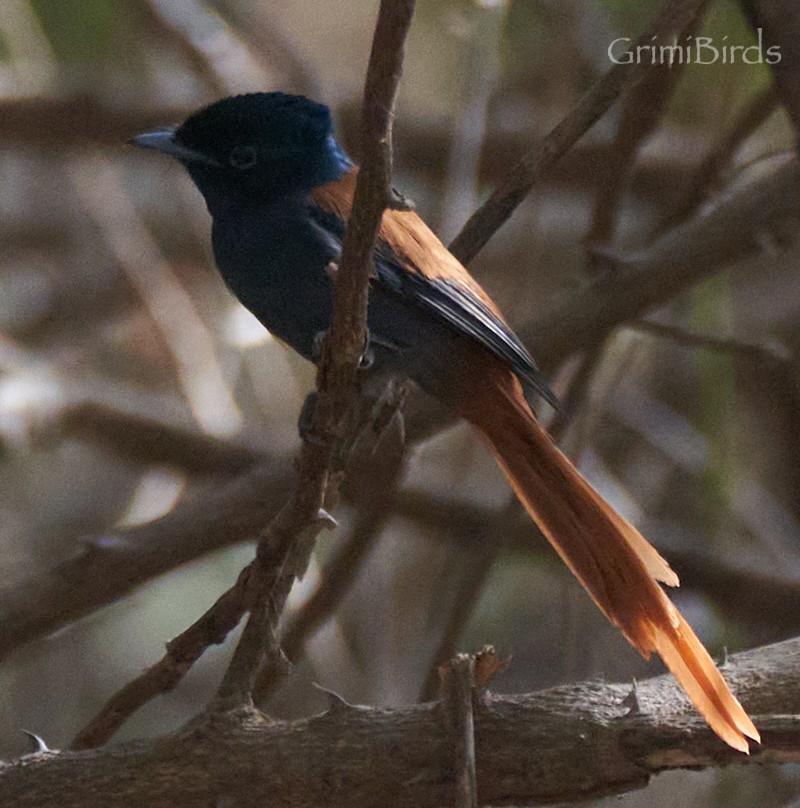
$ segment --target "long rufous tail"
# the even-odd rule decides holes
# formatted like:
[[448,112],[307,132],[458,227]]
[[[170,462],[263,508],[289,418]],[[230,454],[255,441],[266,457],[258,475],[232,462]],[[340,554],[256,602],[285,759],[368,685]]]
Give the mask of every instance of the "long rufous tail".
[[489,384],[476,385],[461,407],[461,415],[483,434],[520,501],[546,537],[603,612],[645,658],[656,651],[713,730],[728,745],[745,753],[749,752],[747,738],[761,742],[756,727],[728,687],[705,648],[657,582],[677,587],[679,581],[667,563],[636,529],[610,507],[559,450],[533,416],[517,380],[508,372],[497,373]]

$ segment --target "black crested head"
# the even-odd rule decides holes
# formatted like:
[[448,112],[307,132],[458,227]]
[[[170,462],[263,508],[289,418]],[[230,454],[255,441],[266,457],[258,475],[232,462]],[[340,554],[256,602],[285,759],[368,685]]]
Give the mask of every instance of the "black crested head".
[[304,97],[275,92],[271,93],[255,93],[225,98],[191,115],[176,133],[177,140],[184,146],[201,152],[223,164],[229,162],[232,152],[246,144],[268,156],[283,156],[304,152],[311,152],[324,146],[325,140],[332,131],[332,122],[329,109]]
[[215,215],[249,200],[260,201],[289,194],[305,192],[316,186],[338,179],[350,168],[351,163],[333,137],[331,116],[329,108],[301,96],[273,92],[241,95],[223,99],[193,114],[175,131],[141,136],[133,142],[169,153],[184,164]]

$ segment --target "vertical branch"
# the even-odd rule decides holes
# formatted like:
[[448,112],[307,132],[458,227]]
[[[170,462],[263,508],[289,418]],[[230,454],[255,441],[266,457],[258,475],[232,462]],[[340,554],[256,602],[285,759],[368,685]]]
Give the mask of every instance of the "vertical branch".
[[367,307],[374,246],[391,187],[391,130],[395,97],[402,70],[403,48],[415,7],[413,0],[381,0],[365,85],[362,119],[363,161],[355,192],[352,213],[347,226],[334,292],[332,324],[325,343],[317,378],[317,398],[310,428],[315,440],[304,443],[298,462],[297,478],[290,500],[270,525],[266,536],[259,544],[257,562],[251,584],[251,615],[218,695],[222,700],[233,696],[249,702],[266,650],[273,646],[274,620],[265,618],[271,611],[276,619],[289,588],[271,609],[263,604],[277,598],[276,585],[286,578],[284,571],[304,533],[326,523],[323,505],[338,441],[356,383],[357,371],[367,337]]
[[440,669],[441,683],[441,706],[449,739],[453,746],[452,755],[455,803],[456,808],[478,808],[474,713],[473,715],[473,692],[476,682],[476,656],[465,654],[459,654]]
[[365,86],[361,128],[362,160],[354,196],[352,212],[344,238],[340,265],[336,277],[333,320],[318,378],[318,388],[328,387],[331,395],[320,398],[315,417],[319,426],[326,424],[332,433],[343,414],[347,398],[340,393],[352,384],[367,335],[366,322],[369,277],[372,273],[372,254],[384,210],[389,200],[392,164],[392,123],[395,97],[402,69],[403,47],[415,5],[414,0],[382,0],[375,32]]

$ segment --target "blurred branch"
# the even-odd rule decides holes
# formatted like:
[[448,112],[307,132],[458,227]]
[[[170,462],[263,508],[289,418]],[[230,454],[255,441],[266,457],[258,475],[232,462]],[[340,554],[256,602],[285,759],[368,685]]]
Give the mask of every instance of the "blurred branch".
[[164,256],[130,200],[114,164],[98,155],[73,163],[70,174],[79,199],[100,230],[104,240],[142,301],[171,354],[182,389],[198,422],[206,431],[222,435],[234,433],[241,426],[241,414],[225,379],[217,354],[217,348],[191,297]]
[[760,127],[778,106],[778,99],[773,88],[770,87],[757,95],[738,115],[730,128],[709,151],[706,157],[696,171],[693,179],[686,189],[667,222],[661,228],[662,232],[696,211],[706,196],[718,183],[723,170],[743,142]]
[[770,64],[774,79],[775,91],[794,125],[796,137],[800,127],[800,16],[793,0],[739,0],[742,8],[765,51],[769,53],[776,48],[780,58]]
[[[668,62],[657,62],[627,94],[621,103],[621,108],[606,175],[598,184],[592,220],[586,240],[590,251],[594,245],[607,245],[613,242],[623,193],[638,152],[646,140],[657,127],[683,74],[683,60],[675,64]],[[697,7],[687,25],[679,32],[675,32],[674,41],[685,43],[691,39],[705,15],[710,0],[703,0]]]
[[[181,18],[174,13],[176,5],[162,0],[138,0],[137,4],[149,34],[158,36],[185,58],[194,75],[205,84],[212,94],[221,96],[227,94],[225,78],[219,75],[215,66],[215,60],[190,26],[185,25],[187,17]],[[199,13],[196,4],[192,3],[191,15]]]
[[[680,292],[706,277],[763,250],[762,236],[783,228],[789,221],[793,233],[800,217],[800,168],[793,160],[768,175],[719,199],[716,204],[665,234],[644,250],[624,256],[605,255],[610,268],[553,301],[544,317],[516,329],[544,371],[557,367],[571,355],[598,344],[616,327],[639,316],[646,311],[666,303]],[[411,441],[423,440],[453,421],[454,415],[430,399],[417,396],[410,398],[406,411],[407,433]]]
[[[351,706],[340,700],[324,714],[295,721],[265,721],[247,710],[200,718],[175,736],[86,752],[39,752],[0,768],[0,785],[7,801],[17,808],[127,808],[134,802],[160,808],[194,805],[203,800],[228,800],[244,808],[268,804],[277,808],[301,805],[339,804],[353,806],[391,805],[400,808],[430,808],[451,803],[453,753],[440,705],[420,705],[392,710]],[[521,696],[473,695],[476,778],[482,804],[537,804],[583,800],[642,788],[654,773],[690,767],[800,762],[800,681],[800,641],[794,640],[732,656],[724,666],[725,677],[758,723],[764,742],[748,757],[724,746],[693,711],[671,676],[662,676],[637,684],[638,711],[629,709],[630,685],[613,685],[592,681]]]
[[318,98],[320,94],[319,82],[309,62],[304,59],[297,44],[280,27],[274,16],[270,15],[267,4],[256,4],[252,7],[247,7],[243,4],[232,3],[227,0],[211,0],[211,4],[223,18],[231,24],[240,38],[247,44],[254,56],[268,64],[272,71],[280,71],[286,78],[279,84],[283,89],[305,95],[311,98]]
[[521,336],[542,365],[553,367],[575,351],[595,344],[615,327],[668,300],[703,278],[762,250],[760,237],[779,228],[790,219],[793,231],[800,214],[800,172],[796,163],[792,161],[764,177],[720,199],[714,207],[670,231],[644,250],[618,258],[608,256],[610,269],[569,294],[559,306],[556,302],[544,318],[521,329]]
[[734,338],[721,338],[689,331],[678,326],[663,323],[648,319],[632,321],[629,325],[633,329],[656,336],[662,337],[682,346],[705,349],[747,360],[751,362],[766,363],[773,365],[788,365],[793,361],[788,351],[779,347],[752,343]]
[[560,444],[574,416],[582,413],[584,403],[587,398],[595,372],[603,357],[604,343],[600,343],[587,349],[580,358],[579,363],[571,378],[565,395],[561,397],[562,409],[555,413],[553,419],[548,425],[548,431],[555,442]]
[[[692,590],[708,598],[730,619],[767,631],[776,639],[790,636],[800,631],[800,583],[731,564],[724,558],[703,556],[698,553],[671,547],[662,550],[681,577],[682,590]],[[499,549],[524,553],[539,562],[557,562],[556,558],[544,540],[536,541],[536,528],[516,510],[509,510],[499,522],[497,511],[488,507],[430,495],[427,491],[407,490],[397,494],[396,514],[434,530],[435,534],[467,545],[490,530],[503,539]],[[748,592],[747,598],[742,598],[742,592]]]
[[[156,128],[166,121],[181,121],[192,111],[189,107],[158,108],[114,107],[99,98],[80,94],[66,100],[38,98],[0,101],[0,143],[27,147],[84,149],[88,146],[109,146],[117,150],[134,134]],[[400,115],[395,126],[397,145],[396,153],[400,161],[413,162],[414,167],[436,177],[442,175],[452,148],[453,127],[445,126],[437,119],[430,120],[405,117]],[[665,142],[655,153],[643,155],[632,178],[631,185],[633,192],[662,202],[677,194],[691,183],[696,167],[686,158],[695,148],[677,148]],[[607,170],[612,148],[606,143],[577,143],[553,166],[546,179],[550,183],[560,183],[583,188],[595,187]],[[531,141],[529,130],[489,131],[482,145],[479,163],[481,183],[496,183],[507,173],[509,161],[516,159]],[[344,140],[354,152],[358,147],[358,121],[360,113],[353,105],[345,105],[340,112]],[[26,232],[5,232],[1,230],[3,241],[26,238]],[[42,223],[35,223],[38,228],[47,227]],[[544,111],[543,117],[554,114]]]
[[698,9],[707,0],[669,0],[653,27],[631,46],[631,60],[620,59],[586,94],[575,109],[570,113],[538,144],[515,165],[485,203],[473,214],[450,246],[451,251],[463,264],[468,264],[486,244],[492,236],[508,219],[521,202],[555,162],[610,108],[622,92],[644,77],[653,68],[647,61],[635,58],[635,47],[649,44],[653,40],[669,40],[674,33],[684,30],[694,18]]
[[518,507],[516,498],[512,498],[507,507],[493,518],[489,519],[472,542],[472,546],[464,549],[467,555],[466,570],[459,579],[457,591],[450,607],[438,645],[432,657],[420,690],[419,700],[425,702],[435,698],[440,686],[439,668],[454,657],[464,629],[471,616],[491,571],[495,560],[502,549],[502,543],[497,540],[499,524],[506,521],[508,511],[516,511]]
[[11,144],[21,144],[27,147],[69,147],[85,149],[87,145],[106,145],[119,148],[134,134],[163,125],[165,120],[179,121],[185,119],[188,110],[183,108],[170,109],[117,107],[92,95],[81,94],[64,100],[36,98],[0,101],[0,142]]
[[147,524],[123,530],[109,531],[81,543],[73,555],[23,580],[5,585],[0,592],[0,658],[27,641],[48,634],[126,595],[147,580],[222,547],[253,538],[283,504],[292,476],[292,458],[274,458],[212,492],[205,492],[181,504],[164,517]]
[[447,156],[443,187],[439,196],[439,222],[435,230],[443,242],[455,234],[474,209],[478,201],[477,176],[482,146],[485,142],[489,103],[500,72],[500,55],[502,33],[507,11],[504,3],[494,4],[475,3],[461,11],[463,30],[460,35],[461,43],[459,62],[455,72],[459,77],[455,94],[456,116],[451,126],[452,135]]
[[259,88],[270,81],[271,76],[241,38],[235,35],[216,13],[210,10],[207,4],[201,0],[139,0],[138,4],[151,28],[173,46],[186,59],[194,74],[199,77],[217,97]]
[[266,449],[232,438],[222,439],[183,425],[106,405],[89,401],[84,401],[65,407],[57,418],[57,430],[66,437],[91,441],[127,462],[146,466],[163,465],[200,477],[218,475],[231,476],[241,474],[267,458]]

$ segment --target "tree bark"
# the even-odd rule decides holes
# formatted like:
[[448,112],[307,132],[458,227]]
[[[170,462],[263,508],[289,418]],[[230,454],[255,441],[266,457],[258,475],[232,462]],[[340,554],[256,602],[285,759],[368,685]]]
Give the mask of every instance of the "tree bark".
[[[174,736],[85,752],[39,752],[0,768],[0,790],[5,804],[21,808],[100,808],[230,806],[238,808],[341,805],[355,808],[385,804],[401,808],[424,808],[453,803],[455,754],[439,702],[389,710],[348,705],[333,696],[327,713],[295,721],[274,721],[254,711],[205,714]],[[696,715],[671,676],[661,676],[635,686],[585,682],[528,695],[504,696],[476,692],[474,698],[476,769],[480,805],[534,805],[599,797],[643,787],[652,774],[672,769],[744,763],[800,763],[800,639],[732,656],[722,670],[755,719],[765,741],[749,758],[723,745]]]

